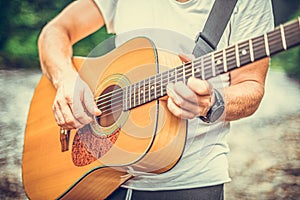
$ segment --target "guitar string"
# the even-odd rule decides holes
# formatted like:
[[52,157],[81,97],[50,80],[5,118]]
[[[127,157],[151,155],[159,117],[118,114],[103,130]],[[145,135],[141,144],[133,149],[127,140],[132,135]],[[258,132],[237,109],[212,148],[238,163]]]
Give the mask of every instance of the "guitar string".
[[[248,44],[248,41],[246,41],[243,43],[238,44],[240,48],[244,48],[240,46],[244,45],[242,46],[244,46]],[[216,54],[214,55],[219,54],[220,54],[220,51],[214,53]],[[192,65],[186,65],[183,67],[188,67]],[[277,32],[274,36],[278,37],[276,36],[278,36]],[[233,48],[232,51],[229,52],[232,52],[235,50]],[[227,50],[231,48],[229,46]],[[211,63],[209,67],[210,69],[211,67]],[[120,94],[124,91],[122,91],[118,94]],[[210,56],[206,56],[210,58],[211,58]],[[268,37],[271,38],[271,35]],[[227,60],[230,62],[230,59]],[[270,39],[270,41],[274,41],[272,40]],[[181,78],[183,77],[179,77],[179,79]],[[280,34],[279,37],[281,37]],[[112,95],[108,96],[111,97],[111,96]],[[119,97],[120,98],[123,96]],[[212,59],[208,59],[210,60]],[[233,58],[232,60],[234,60]],[[136,86],[135,84],[134,86]]]
[[[205,68],[204,70],[206,71],[211,70],[211,56],[209,55],[207,55],[206,58],[203,58],[204,62],[204,68]],[[231,57],[235,53],[234,51],[236,50],[232,49],[233,50],[229,49],[231,50],[226,53],[229,53],[229,56],[227,57]],[[110,98],[110,102],[111,100],[111,96],[113,95],[108,94],[110,95],[105,95],[108,97],[102,98],[102,95],[101,98],[99,101],[96,102],[102,101],[107,98]],[[189,74],[190,76],[192,72],[191,71],[192,69],[188,70],[186,70],[187,73],[191,73]],[[113,94],[122,94],[123,91],[119,91],[119,92],[116,93],[116,92]],[[159,82],[162,82],[166,80],[165,78],[165,75],[163,75],[164,78]],[[149,91],[146,86],[146,90],[143,92],[148,93]],[[97,104],[98,106],[102,106],[100,105],[107,103],[105,102],[101,103],[103,104]],[[178,76],[178,73],[177,76],[178,78],[182,78],[182,76]],[[189,67],[189,65],[185,65],[184,67]],[[132,84],[134,85],[133,89],[136,85],[136,84]],[[220,54],[219,51],[218,53]],[[229,58],[228,60],[230,60]],[[179,67],[181,67],[180,65]],[[168,76],[167,78],[169,78]],[[197,62],[196,63],[197,65]]]
[[[278,31],[278,29],[276,29],[272,32],[270,32],[272,33],[267,36],[270,38],[270,42],[271,40],[272,42],[271,37],[272,39],[273,35],[281,37],[279,36],[282,36],[275,31]],[[284,30],[287,32],[292,28],[294,27],[289,26]],[[292,24],[295,25],[297,25],[297,23]],[[243,42],[246,43],[248,43],[248,41]],[[216,52],[218,53],[222,52],[220,51]],[[110,96],[110,94],[106,94],[109,96]],[[106,95],[102,96],[101,97],[101,98],[105,96]],[[230,47],[227,48],[230,49]],[[292,30],[294,30],[293,28]],[[260,35],[259,37],[261,37]]]
[[[113,99],[114,101],[114,104],[122,102],[122,98],[121,97],[123,96],[116,96],[118,97]],[[112,105],[113,105],[113,104],[109,104],[109,105],[102,107],[102,109],[109,107]],[[177,75],[178,78],[182,78],[182,73],[178,74]],[[103,104],[107,104],[107,102],[104,102],[100,104],[96,104],[99,106],[102,106]],[[162,82],[166,80],[164,76],[163,75],[163,79],[160,81]],[[112,100],[111,96],[109,97],[110,99],[109,101],[111,102]],[[145,89],[145,93],[147,93],[150,91],[146,90]],[[161,92],[161,90],[156,90],[159,92]],[[171,79],[175,78],[176,77],[171,77]],[[121,101],[115,101],[116,100],[118,99]],[[132,96],[131,99],[132,101],[134,98],[132,100]],[[207,66],[206,64],[205,68]],[[166,78],[169,79],[169,77]],[[210,65],[209,62],[208,64]],[[135,84],[134,87],[136,86]],[[117,93],[120,94],[122,93]],[[102,98],[101,101],[103,100]],[[158,88],[160,88],[159,86]],[[103,112],[105,112],[104,110]]]
[[[181,79],[182,77],[181,75],[183,75],[183,74],[179,74],[181,76],[177,77],[177,78]],[[118,107],[121,107],[119,104]],[[280,48],[283,48],[280,46]],[[117,102],[118,103],[122,101]],[[246,43],[244,45],[246,45]],[[121,97],[119,97],[120,99]],[[111,110],[110,108],[109,110]],[[174,78],[174,77],[171,77]],[[160,90],[159,90],[160,93]],[[281,37],[281,36],[280,36]],[[276,43],[277,44],[277,43]],[[178,75],[178,74],[177,75]],[[160,87],[159,87],[160,88]],[[107,111],[107,110],[106,110]],[[104,112],[105,112],[105,111]]]
[[[120,105],[118,105],[118,108],[123,107]],[[116,110],[119,111],[120,111],[120,109]],[[103,111],[104,113],[106,112],[104,111]],[[109,111],[111,110],[110,108]],[[107,109],[106,111],[108,111]],[[180,76],[181,76],[181,75],[180,74]]]

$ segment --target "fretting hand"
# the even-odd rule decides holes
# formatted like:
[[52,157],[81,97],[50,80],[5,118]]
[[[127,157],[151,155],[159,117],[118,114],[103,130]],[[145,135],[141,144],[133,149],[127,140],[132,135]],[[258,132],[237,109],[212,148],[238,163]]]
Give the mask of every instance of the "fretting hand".
[[[183,119],[191,119],[198,116],[206,116],[211,107],[215,101],[215,96],[213,88],[211,84],[207,81],[192,77],[188,79],[187,84],[180,82],[174,83],[170,83],[167,85],[168,103],[168,108],[174,115]],[[180,59],[184,62],[189,62],[190,60],[189,58],[183,55],[179,55]]]
[[167,87],[167,92],[169,97],[168,100],[168,108],[174,115],[183,119],[191,119],[198,116],[206,116],[211,107],[215,101],[215,97],[213,88],[211,84],[207,81],[191,77],[188,80],[186,85],[182,82],[173,83],[169,83]]

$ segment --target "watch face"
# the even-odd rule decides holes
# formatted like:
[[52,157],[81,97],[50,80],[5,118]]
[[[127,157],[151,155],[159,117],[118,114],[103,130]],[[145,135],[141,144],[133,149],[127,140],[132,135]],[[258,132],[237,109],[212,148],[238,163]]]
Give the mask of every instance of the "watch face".
[[224,102],[224,101],[220,93],[215,89],[216,100],[214,104],[210,109],[208,112],[206,117],[200,116],[199,118],[203,121],[208,123],[212,123],[218,120],[222,115],[225,109]]
[[208,113],[207,117],[210,122],[214,122],[218,120],[220,118],[224,111],[225,110],[224,101],[220,93],[216,90],[215,89],[216,101],[214,105],[213,105]]
[[223,113],[225,108],[224,105],[220,105],[214,109],[209,117],[209,121],[211,122],[215,122],[216,121],[220,118]]

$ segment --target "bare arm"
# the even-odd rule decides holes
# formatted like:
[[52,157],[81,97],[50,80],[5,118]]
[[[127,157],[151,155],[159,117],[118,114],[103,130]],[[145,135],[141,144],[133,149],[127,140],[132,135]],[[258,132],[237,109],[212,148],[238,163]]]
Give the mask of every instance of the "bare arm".
[[245,117],[252,115],[258,108],[264,94],[264,87],[266,75],[268,70],[269,62],[269,58],[267,58],[256,62],[249,65],[233,71],[230,74],[231,79],[230,82],[230,87],[225,89],[225,103],[226,113],[225,120],[230,121],[236,120]]
[[[38,41],[39,55],[43,71],[52,82],[54,86],[57,90],[57,94],[53,106],[53,110],[57,123],[62,127],[68,129],[81,127],[83,125],[91,121],[91,115],[99,115],[100,113],[93,101],[91,92],[85,83],[78,78],[78,75],[74,68],[71,60],[72,56],[72,45],[83,38],[94,32],[104,25],[104,21],[98,9],[92,0],[79,0],[72,3],[68,6],[55,18],[44,27],[41,33]],[[75,83],[77,87],[75,91]],[[78,98],[81,102],[77,101]]]
[[61,80],[65,78],[65,74],[73,71],[73,67],[71,62],[72,52],[72,45],[95,31],[104,25],[103,19],[99,11],[92,0],[80,0],[72,3],[68,6],[55,18],[44,27],[40,35],[38,43],[39,50],[39,54],[41,62],[42,68],[45,73],[53,83],[56,88],[57,88]]

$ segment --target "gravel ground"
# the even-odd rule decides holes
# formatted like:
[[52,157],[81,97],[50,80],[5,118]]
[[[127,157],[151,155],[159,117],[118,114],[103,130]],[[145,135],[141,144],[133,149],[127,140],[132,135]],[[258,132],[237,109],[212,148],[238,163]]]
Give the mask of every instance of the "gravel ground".
[[[226,199],[300,199],[300,150],[299,146],[300,140],[300,86],[286,77],[282,72],[270,71],[267,81],[266,94],[258,111],[252,117],[232,123],[232,130],[228,138],[231,148],[231,152],[229,156],[230,164],[230,173],[232,178],[232,182],[226,185]],[[21,180],[21,162],[22,156],[23,136],[29,104],[34,88],[39,78],[41,72],[31,71],[0,71],[0,90],[1,94],[0,99],[0,148],[0,199],[26,199]]]

